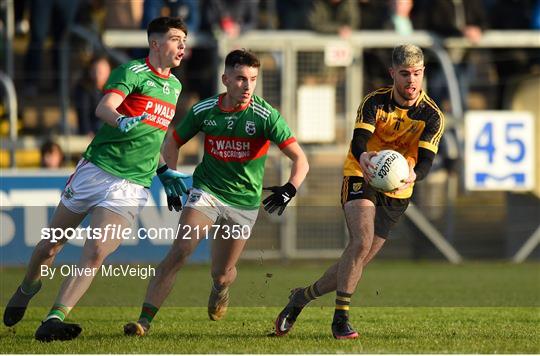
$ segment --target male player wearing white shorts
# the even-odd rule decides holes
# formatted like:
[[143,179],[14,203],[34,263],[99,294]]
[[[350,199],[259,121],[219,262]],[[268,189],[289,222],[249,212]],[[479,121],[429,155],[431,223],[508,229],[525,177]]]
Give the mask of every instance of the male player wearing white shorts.
[[[66,184],[61,200],[50,223],[50,229],[77,228],[86,215],[91,215],[90,226],[92,231],[101,231],[102,239],[96,239],[94,235],[86,240],[78,268],[96,271],[107,256],[119,246],[121,240],[108,238],[104,235],[111,226],[120,229],[129,228],[148,198],[148,190],[158,165],[160,148],[169,124],[173,117],[182,86],[170,69],[179,66],[184,53],[187,30],[181,19],[164,17],[153,20],[148,27],[149,57],[131,61],[115,69],[112,73],[105,87],[105,94],[96,109],[96,115],[105,122],[85,152],[75,171]],[[90,286],[95,274],[72,276],[65,278],[52,309],[35,333],[35,338],[40,341],[69,340],[78,336],[83,329],[77,324],[65,323],[64,319]],[[58,241],[42,239],[35,248],[23,281],[7,304],[4,314],[4,323],[8,326],[14,325],[22,319],[30,299],[41,289],[41,266],[50,267],[67,240],[64,236]],[[169,207],[186,189],[182,179],[188,177],[170,169],[160,171],[159,177],[167,190]]]
[[285,185],[268,188],[273,193],[263,201],[266,210],[271,213],[277,210],[280,215],[296,193],[308,171],[308,164],[304,153],[295,139],[282,116],[263,99],[254,94],[260,63],[255,55],[245,50],[235,50],[228,54],[225,60],[225,71],[221,79],[227,92],[203,100],[195,105],[174,130],[169,131],[162,147],[162,156],[168,165],[176,163],[180,147],[199,132],[204,132],[205,148],[203,159],[194,172],[193,185],[186,206],[181,215],[179,225],[180,236],[175,240],[168,254],[158,267],[147,288],[146,296],[139,319],[124,326],[124,334],[141,336],[146,334],[155,315],[172,289],[177,273],[202,239],[208,238],[212,241],[211,272],[213,283],[208,303],[208,314],[211,320],[219,320],[225,315],[229,302],[229,287],[235,280],[237,273],[236,264],[247,241],[250,231],[256,220],[260,203],[266,156],[271,141],[275,143],[292,162],[290,178]]

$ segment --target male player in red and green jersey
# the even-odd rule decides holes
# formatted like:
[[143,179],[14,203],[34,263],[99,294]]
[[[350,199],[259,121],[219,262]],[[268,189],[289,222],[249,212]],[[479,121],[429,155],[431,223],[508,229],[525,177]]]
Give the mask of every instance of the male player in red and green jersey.
[[[224,317],[229,303],[229,287],[237,276],[236,264],[249,236],[249,232],[256,220],[261,197],[265,162],[270,141],[274,142],[293,163],[289,180],[285,185],[268,188],[273,193],[263,201],[264,207],[270,214],[278,209],[279,216],[290,201],[305,178],[309,168],[306,157],[281,115],[264,100],[254,94],[260,63],[255,55],[245,50],[235,50],[228,54],[225,60],[225,72],[221,79],[227,89],[226,93],[206,99],[193,106],[188,114],[166,138],[162,147],[163,165],[157,172],[177,163],[179,148],[200,131],[204,133],[204,155],[193,176],[193,187],[179,221],[179,235],[148,285],[144,304],[138,321],[126,324],[123,331],[128,335],[146,335],[153,318],[172,288],[178,271],[201,240],[208,237],[212,239],[211,272],[213,283],[208,304],[208,314],[211,320],[218,320]],[[208,236],[203,231],[218,229]]]
[[[68,179],[59,204],[50,223],[50,228],[65,231],[76,228],[87,215],[91,215],[90,227],[92,231],[101,231],[101,238],[94,236],[86,240],[80,261],[77,266],[78,270],[91,272],[80,275],[73,274],[65,278],[52,309],[35,333],[35,338],[40,341],[70,340],[78,336],[82,330],[81,325],[63,322],[67,315],[87,290],[105,258],[119,247],[121,240],[106,236],[108,227],[116,226],[120,229],[129,228],[138,213],[146,203],[149,194],[148,189],[157,167],[160,154],[160,148],[170,122],[173,117],[181,86],[177,78],[171,74],[171,68],[179,66],[184,54],[187,29],[181,19],[162,17],[152,21],[148,27],[149,54],[146,59],[135,60],[114,69],[105,87],[105,94],[96,109],[96,115],[105,122],[87,149],[72,176]],[[64,236],[57,241],[42,237],[32,255],[24,280],[7,304],[4,314],[4,323],[8,326],[14,325],[22,319],[30,299],[41,289],[42,270],[49,268],[67,240]],[[173,170],[160,171],[159,177],[170,193],[174,188],[175,196],[187,191],[183,180],[184,176]]]

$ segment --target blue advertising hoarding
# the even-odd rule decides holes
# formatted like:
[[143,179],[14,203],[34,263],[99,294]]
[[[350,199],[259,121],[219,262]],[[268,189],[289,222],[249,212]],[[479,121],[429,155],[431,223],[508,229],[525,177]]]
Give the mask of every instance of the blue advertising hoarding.
[[[0,266],[7,266],[26,265],[31,255],[33,248],[42,237],[42,229],[47,228],[49,222],[60,199],[60,195],[71,172],[66,170],[57,172],[35,171],[15,171],[3,170],[0,179]],[[107,258],[106,262],[111,263],[143,262],[152,263],[157,263],[164,257],[173,241],[170,234],[161,236],[161,231],[169,230],[180,231],[177,235],[181,237],[181,230],[178,226],[179,212],[170,212],[167,207],[165,194],[158,179],[154,178],[150,189],[151,193],[149,200],[132,227],[133,238],[124,240],[119,248]],[[55,263],[75,263],[79,261],[84,240],[71,239],[56,257]],[[209,260],[210,252],[210,245],[207,239],[203,239],[189,260],[193,262],[203,262]],[[86,219],[80,226],[85,227],[88,223]]]

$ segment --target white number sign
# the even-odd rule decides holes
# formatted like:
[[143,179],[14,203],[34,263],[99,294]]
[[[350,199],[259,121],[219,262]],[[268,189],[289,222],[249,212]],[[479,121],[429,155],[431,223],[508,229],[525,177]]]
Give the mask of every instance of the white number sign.
[[535,163],[534,120],[532,114],[525,112],[499,111],[471,111],[465,115],[465,181],[467,190],[492,190],[525,191],[534,189],[535,180]]

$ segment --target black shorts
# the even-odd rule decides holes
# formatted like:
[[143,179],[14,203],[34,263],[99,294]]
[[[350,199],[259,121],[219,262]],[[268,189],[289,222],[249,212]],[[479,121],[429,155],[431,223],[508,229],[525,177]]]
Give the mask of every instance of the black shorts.
[[342,207],[346,202],[359,199],[367,199],[373,202],[376,208],[375,223],[375,234],[380,237],[384,238],[388,238],[390,231],[398,221],[408,207],[409,199],[402,199],[392,198],[382,193],[375,190],[368,184],[364,181],[363,177],[355,176],[345,176],[343,180],[341,199]]

